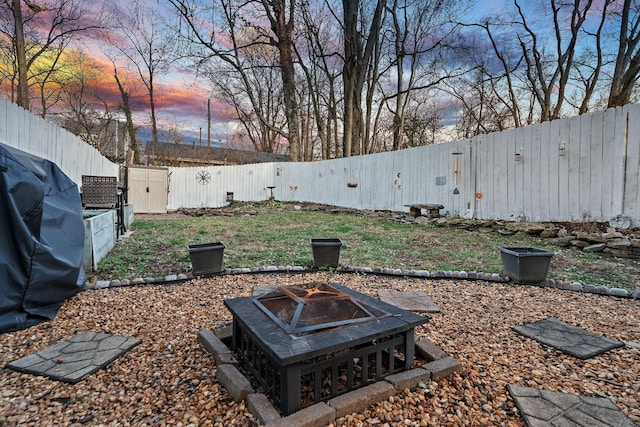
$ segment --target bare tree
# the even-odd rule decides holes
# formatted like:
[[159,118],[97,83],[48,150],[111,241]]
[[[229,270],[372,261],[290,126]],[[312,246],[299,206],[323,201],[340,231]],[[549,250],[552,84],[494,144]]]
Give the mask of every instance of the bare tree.
[[[518,24],[523,28],[523,33],[516,35],[526,63],[526,75],[531,91],[540,108],[540,121],[542,122],[559,118],[561,114],[570,74],[574,66],[574,59],[580,30],[587,17],[592,5],[592,0],[575,0],[568,2],[561,0],[551,0],[550,3],[555,50],[553,55],[548,56],[546,46],[539,33],[547,30],[543,28],[536,31],[529,21],[518,0],[514,1],[520,20]],[[565,30],[568,25],[568,36]]]
[[[445,53],[458,26],[451,24],[455,4],[436,0],[393,0],[387,4],[389,30],[384,33],[388,39],[390,53],[384,56],[391,58],[387,68],[393,71],[394,81],[385,94],[383,101],[393,115],[393,149],[398,150],[404,147],[405,125],[408,107],[416,97],[424,96],[426,91],[439,85],[444,81],[461,72],[454,69],[456,65],[450,62],[447,67]],[[413,122],[419,121],[414,115]],[[457,2],[456,7],[462,6]]]
[[[254,1],[238,2],[231,0],[218,0],[205,6],[196,0],[168,0],[179,15],[181,24],[176,29],[191,48],[190,56],[195,59],[197,68],[205,68],[212,61],[221,61],[236,72],[244,94],[250,103],[260,125],[278,133],[288,140],[291,158],[296,161],[300,155],[297,116],[297,102],[295,98],[295,82],[292,44],[294,3],[281,0],[275,1]],[[269,121],[260,105],[260,100],[255,96],[250,76],[246,71],[245,62],[247,55],[251,55],[258,46],[264,49],[274,49],[278,54],[278,68],[281,74],[285,112],[287,119],[286,127],[282,127]],[[265,19],[269,22],[271,32],[265,30],[261,25]]]
[[296,95],[293,50],[293,34],[296,0],[260,0],[271,26],[272,32],[275,38],[269,37],[271,44],[275,46],[279,53],[279,65],[281,74],[288,133],[287,137],[290,148],[290,156],[293,161],[302,160],[300,150],[300,141],[298,123],[298,111]]
[[337,154],[338,104],[338,96],[336,92],[340,70],[336,61],[338,57],[337,44],[334,40],[336,32],[330,32],[335,29],[330,20],[330,16],[321,3],[315,10],[308,2],[303,2],[301,6],[301,26],[299,44],[294,46],[298,59],[298,63],[306,81],[309,113],[314,118],[317,137],[320,142],[320,155],[322,159],[328,159]]
[[126,61],[137,74],[145,87],[148,96],[152,135],[152,143],[158,143],[157,108],[156,104],[158,93],[157,80],[161,75],[169,70],[170,65],[175,58],[174,51],[177,41],[176,35],[166,27],[158,16],[151,11],[145,8],[141,2],[137,1],[130,5],[129,11],[129,19],[122,18],[122,25],[120,29],[120,34],[128,44],[121,44],[116,40],[114,46],[124,57]]
[[121,96],[122,102],[120,107],[125,116],[125,124],[127,132],[129,136],[130,143],[129,148],[133,154],[133,158],[132,160],[133,164],[140,164],[140,157],[139,148],[137,140],[136,129],[134,125],[131,104],[131,90],[127,88],[118,74],[118,70],[113,62],[113,76]]
[[52,48],[41,56],[42,60],[35,63],[32,68],[32,79],[35,85],[38,89],[38,95],[40,102],[40,117],[46,118],[49,108],[54,106],[62,99],[62,87],[61,80],[66,79],[58,75],[64,74],[64,64],[61,60],[65,51],[64,39],[61,45]]
[[608,107],[622,106],[630,102],[632,93],[640,75],[640,2],[637,0],[624,0],[621,10],[616,11],[616,15],[620,21],[618,45],[614,72],[611,84],[608,102]]
[[[26,51],[24,31],[24,25],[22,15],[22,6],[20,0],[12,0],[10,6],[14,22],[14,31],[12,40],[15,53],[15,57],[17,62],[18,87],[17,92],[17,104],[26,109],[29,109],[28,76],[28,69],[26,57]],[[8,5],[8,1],[3,3]]]
[[603,45],[604,31],[610,9],[616,0],[604,0],[599,6],[601,10],[593,10],[591,15],[600,14],[598,24],[594,30],[590,30],[585,26],[582,31],[582,52],[576,55],[574,62],[574,67],[570,77],[576,90],[567,100],[577,111],[579,115],[589,111],[593,103],[594,97],[598,95],[597,90],[601,81],[602,70],[607,60],[607,53],[606,49]]
[[[210,78],[221,100],[226,102],[233,106],[238,119],[238,123],[243,129],[242,134],[247,137],[256,152],[278,152],[281,133],[277,130],[286,125],[286,117],[283,99],[282,80],[276,67],[265,66],[267,59],[262,56],[269,54],[263,49],[258,49],[250,56],[245,54],[243,75],[239,74],[236,69],[225,64],[220,64],[214,68],[210,68]],[[272,64],[277,62],[277,58],[272,58]],[[270,127],[264,123],[271,123]],[[246,84],[251,85],[247,89]]]
[[377,0],[372,12],[368,29],[363,28],[367,25],[363,18],[366,14],[362,9],[362,4],[360,0],[343,0],[344,66],[343,65],[344,110],[343,155],[347,157],[353,154],[360,154],[362,150],[363,129],[364,129],[362,105],[362,96],[365,83],[371,67],[376,65],[373,61],[375,51],[380,41],[380,31],[382,27],[386,1],[382,0]]
[[33,77],[31,73],[34,65],[39,58],[55,46],[59,48],[68,45],[70,39],[83,32],[101,28],[102,12],[93,5],[81,0],[53,0],[37,2],[29,0],[1,0],[0,5],[0,35],[9,40],[14,53],[12,56],[16,59],[16,103],[26,109],[30,109],[29,85]]
[[94,59],[81,51],[74,51],[65,57],[66,66],[58,71],[55,76],[56,82],[59,86],[59,95],[66,106],[64,111],[60,114],[62,126],[79,137],[114,162],[121,162],[126,154],[124,149],[125,145],[123,138],[119,135],[116,115],[111,109],[109,100],[105,99],[101,92],[99,83],[104,75],[104,71]]
[[[484,58],[480,60],[479,68],[481,72],[478,78],[474,76],[473,91],[483,98],[481,109],[486,107],[487,111],[498,107],[491,104],[490,99],[500,102],[511,117],[513,127],[519,127],[523,126],[519,92],[516,86],[517,73],[524,59],[524,56],[515,54],[515,49],[507,42],[508,34],[496,34],[488,20],[481,24],[472,24],[483,29],[488,38],[497,63],[497,67],[486,63]],[[502,130],[504,121],[503,114],[491,114],[495,121],[495,126],[483,129],[477,128],[477,132],[484,133],[488,131]],[[483,127],[487,115],[480,111],[480,115],[476,117],[478,126]],[[509,26],[509,23],[498,22],[497,27]],[[482,47],[477,45],[478,52],[483,52]],[[467,109],[467,113],[471,113],[471,110]]]

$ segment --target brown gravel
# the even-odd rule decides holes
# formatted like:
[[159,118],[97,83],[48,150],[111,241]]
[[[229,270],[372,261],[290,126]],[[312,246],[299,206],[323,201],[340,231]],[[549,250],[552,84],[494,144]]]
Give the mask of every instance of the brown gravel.
[[65,303],[55,319],[23,331],[0,335],[0,362],[2,366],[83,330],[112,333],[141,339],[142,343],[109,366],[75,385],[71,385],[3,369],[0,406],[0,426],[27,425],[131,425],[224,426],[257,424],[243,403],[235,403],[215,380],[216,364],[197,342],[197,331],[212,328],[231,319],[222,302],[225,298],[250,295],[253,285],[297,283],[320,280],[338,282],[375,297],[377,290],[425,290],[442,311],[416,332],[429,338],[462,364],[464,371],[438,383],[428,383],[426,389],[409,390],[363,411],[337,420],[334,426],[399,425],[432,426],[522,426],[523,422],[504,386],[509,383],[593,396],[608,397],[626,414],[640,424],[640,349],[626,346],[585,361],[568,356],[519,335],[509,328],[527,321],[532,322],[550,316],[610,338],[640,344],[640,310],[637,301],[543,288],[465,281],[404,279],[348,274],[315,273],[303,275],[238,275],[196,280],[183,285],[126,287],[85,291]]

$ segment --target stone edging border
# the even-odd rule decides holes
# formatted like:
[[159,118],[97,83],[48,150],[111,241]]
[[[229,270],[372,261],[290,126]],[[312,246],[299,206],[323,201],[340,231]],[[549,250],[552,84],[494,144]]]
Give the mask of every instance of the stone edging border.
[[[496,273],[492,273],[457,271],[446,271],[440,270],[433,272],[422,270],[385,268],[376,268],[352,266],[347,266],[333,270],[326,270],[341,273],[369,274],[391,276],[402,278],[457,279],[468,280],[478,280],[509,284],[516,284],[507,276],[503,277]],[[527,286],[545,287],[624,298],[640,299],[640,288],[630,292],[626,289],[614,287],[610,288],[603,285],[585,284],[581,282],[548,278],[537,284]],[[98,280],[94,283],[85,282],[84,290],[148,284],[168,284],[181,283],[198,278],[190,273],[186,274],[169,275],[162,278],[141,277],[132,279]],[[259,273],[281,274],[308,273],[323,271],[313,268],[306,268],[302,266],[261,266],[259,267],[226,269],[218,275],[254,274]]]

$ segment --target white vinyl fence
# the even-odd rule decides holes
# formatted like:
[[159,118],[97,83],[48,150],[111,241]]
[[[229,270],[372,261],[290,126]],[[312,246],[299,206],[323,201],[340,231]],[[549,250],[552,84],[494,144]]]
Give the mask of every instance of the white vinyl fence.
[[49,160],[53,162],[80,187],[82,175],[119,176],[119,166],[102,156],[99,151],[89,145],[76,136],[62,128],[20,107],[4,98],[0,97],[0,143],[11,146]]
[[[169,191],[167,209],[224,206],[229,192],[235,200],[250,201],[268,200],[273,185],[275,198],[282,201],[318,203],[369,210],[408,211],[407,204],[439,203],[445,206],[442,212],[471,218],[540,221],[607,221],[620,214],[630,217],[634,226],[640,226],[640,104],[628,106],[476,137],[471,139],[384,153],[308,163],[273,163],[211,167],[169,168]],[[82,174],[118,176],[118,166],[105,159],[94,149],[64,130],[27,112],[5,100],[0,98],[0,141],[54,161],[78,184]],[[210,179],[199,179],[204,172]]]
[[[234,192],[234,199],[247,201],[266,200],[270,194],[269,186],[275,186],[274,195],[278,201],[311,202],[370,210],[408,211],[407,204],[426,203],[440,203],[444,205],[443,213],[476,218],[528,221],[607,221],[619,214],[629,216],[635,226],[640,226],[640,206],[638,190],[640,183],[640,104],[623,107],[477,137],[471,139],[377,154],[308,163],[280,163],[200,168],[171,168],[168,209],[172,210],[184,207],[219,207],[226,203],[226,192]],[[208,184],[198,184],[196,178],[199,171],[209,172],[212,179]]]

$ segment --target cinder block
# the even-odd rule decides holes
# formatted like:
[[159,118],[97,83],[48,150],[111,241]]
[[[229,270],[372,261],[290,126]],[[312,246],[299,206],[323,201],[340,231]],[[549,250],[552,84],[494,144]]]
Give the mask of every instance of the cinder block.
[[213,332],[218,338],[224,342],[225,341],[230,341],[232,337],[233,328],[233,324],[231,323],[227,323],[216,327],[213,331]]
[[251,393],[246,396],[246,401],[249,412],[256,418],[261,425],[265,425],[280,420],[281,417],[279,413],[264,394],[260,393]]
[[236,402],[239,402],[245,399],[247,395],[255,392],[247,378],[234,366],[230,364],[224,364],[218,366],[216,373],[216,378]]
[[419,382],[428,382],[430,379],[431,373],[421,368],[417,368],[401,372],[397,374],[389,375],[384,379],[394,387],[395,392],[401,392],[407,388],[411,389],[416,388]]
[[339,418],[355,412],[359,412],[372,404],[388,399],[390,396],[395,395],[395,390],[392,384],[385,381],[379,381],[368,386],[357,389],[329,400],[327,404],[336,410],[336,417]]
[[267,425],[267,427],[290,427],[294,426],[299,427],[324,427],[332,422],[336,419],[336,410],[323,402],[321,402],[305,408],[290,415]]
[[450,375],[455,372],[460,372],[462,368],[459,362],[454,359],[450,357],[446,357],[441,359],[430,362],[422,366],[422,368],[430,372],[432,381],[438,381],[449,376]]
[[198,333],[198,340],[204,347],[214,358],[217,365],[228,364],[232,364],[237,365],[238,363],[230,349],[210,330],[205,330]]
[[441,359],[447,356],[447,353],[428,339],[422,336],[416,343],[415,345],[417,353],[423,357],[429,362]]

